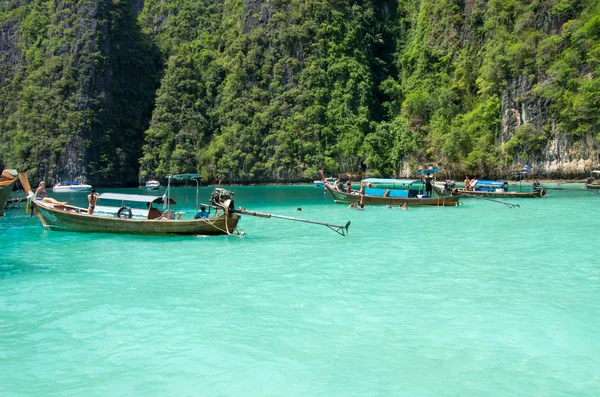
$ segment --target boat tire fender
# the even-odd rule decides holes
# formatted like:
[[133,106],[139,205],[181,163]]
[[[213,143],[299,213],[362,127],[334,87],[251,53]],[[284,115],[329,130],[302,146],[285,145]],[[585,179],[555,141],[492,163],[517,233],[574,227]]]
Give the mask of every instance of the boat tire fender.
[[132,217],[132,211],[130,207],[124,206],[123,206],[117,211],[116,216],[118,218],[122,218],[131,219]]

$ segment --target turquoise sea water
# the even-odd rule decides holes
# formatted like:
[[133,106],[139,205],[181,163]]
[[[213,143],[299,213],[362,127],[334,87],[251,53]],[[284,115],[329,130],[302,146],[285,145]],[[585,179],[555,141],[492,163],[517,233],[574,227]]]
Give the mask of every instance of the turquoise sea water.
[[[276,219],[242,217],[239,227],[247,233],[242,237],[155,237],[44,231],[38,219],[27,216],[23,209],[10,211],[0,222],[2,249],[0,260],[0,396],[107,396],[152,395],[189,396],[523,396],[600,395],[600,267],[598,237],[600,196],[584,192],[554,192],[546,199],[510,199],[521,207],[513,209],[486,200],[466,199],[461,207],[394,209],[372,206],[361,212],[325,199],[321,190],[311,186],[273,186],[265,187],[233,187],[237,207],[342,224],[351,219],[350,236],[342,237],[325,227]],[[190,217],[193,212],[195,188],[178,188],[173,195]],[[86,204],[85,195],[62,195],[73,204]],[[200,188],[201,200],[206,202],[212,188]]]

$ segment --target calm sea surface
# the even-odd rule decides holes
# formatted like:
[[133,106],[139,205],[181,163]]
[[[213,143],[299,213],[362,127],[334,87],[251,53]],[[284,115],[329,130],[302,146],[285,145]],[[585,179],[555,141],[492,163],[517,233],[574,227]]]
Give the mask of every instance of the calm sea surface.
[[[521,206],[514,209],[486,200],[465,199],[462,206],[451,208],[412,208],[408,211],[371,206],[360,212],[324,199],[323,191],[312,186],[273,186],[265,187],[234,187],[236,207],[341,224],[351,220],[350,235],[344,238],[323,226],[280,220],[243,216],[239,226],[246,234],[242,237],[158,237],[45,231],[38,219],[27,216],[22,209],[9,211],[0,222],[0,396],[128,396],[132,395],[191,396],[519,396],[600,396],[600,196],[586,192],[552,191],[547,199],[506,199]],[[195,188],[176,188],[173,196],[189,218],[194,213]],[[49,194],[74,204],[86,205],[85,194]],[[212,188],[200,188],[201,201],[207,202]],[[116,192],[145,193],[137,189],[111,190]]]

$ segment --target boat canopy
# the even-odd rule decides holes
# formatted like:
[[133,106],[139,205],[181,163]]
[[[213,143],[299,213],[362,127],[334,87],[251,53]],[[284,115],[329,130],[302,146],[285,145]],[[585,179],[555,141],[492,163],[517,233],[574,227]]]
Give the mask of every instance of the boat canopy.
[[371,183],[374,184],[398,185],[403,185],[408,186],[414,183],[419,182],[420,182],[420,180],[408,179],[401,179],[381,178],[366,178],[368,179],[363,179],[361,182],[365,184]]
[[592,170],[592,173],[596,174],[600,174],[600,170]]
[[201,175],[199,174],[180,174],[176,175],[172,175],[168,177],[171,179],[176,180],[182,180],[197,179],[201,178]]
[[502,181],[482,180],[476,180],[474,184],[473,183],[470,185],[475,186],[485,186],[497,188],[501,188],[508,182]]
[[[155,203],[163,203],[163,196],[154,196],[146,195],[130,194],[108,193],[103,193],[99,195],[99,199],[127,201],[132,202]],[[177,204],[173,199],[169,199],[169,204]]]
[[417,172],[416,174],[419,175],[428,175],[432,173],[435,173],[439,171],[439,167],[434,167],[436,168],[433,168]]

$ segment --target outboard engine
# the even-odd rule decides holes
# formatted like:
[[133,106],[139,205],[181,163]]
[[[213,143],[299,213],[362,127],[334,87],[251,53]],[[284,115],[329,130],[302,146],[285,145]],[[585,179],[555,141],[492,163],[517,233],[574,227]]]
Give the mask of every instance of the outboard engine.
[[228,208],[232,213],[235,208],[233,197],[234,193],[228,190],[221,188],[215,188],[211,195],[210,200],[212,204],[216,207],[220,207],[224,209]]

